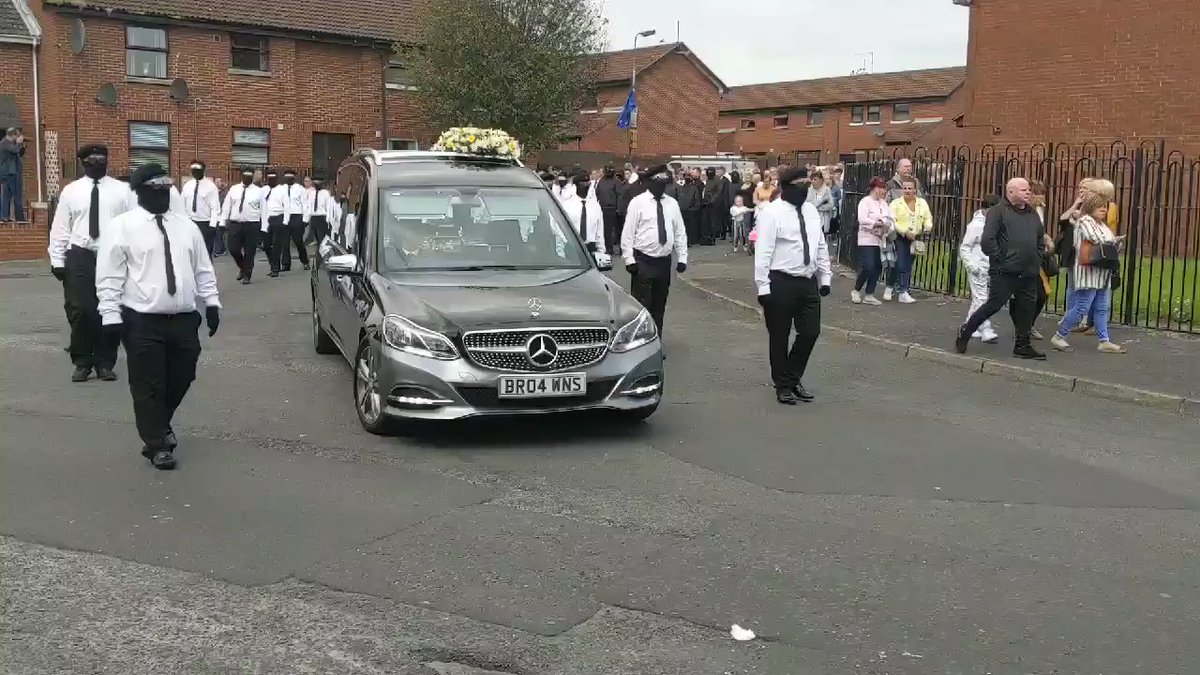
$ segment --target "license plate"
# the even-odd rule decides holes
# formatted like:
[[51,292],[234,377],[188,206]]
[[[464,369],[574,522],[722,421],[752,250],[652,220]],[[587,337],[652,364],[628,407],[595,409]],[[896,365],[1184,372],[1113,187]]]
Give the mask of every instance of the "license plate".
[[504,399],[565,397],[586,396],[586,377],[584,373],[567,373],[565,374],[513,376],[500,376],[498,383],[498,397]]

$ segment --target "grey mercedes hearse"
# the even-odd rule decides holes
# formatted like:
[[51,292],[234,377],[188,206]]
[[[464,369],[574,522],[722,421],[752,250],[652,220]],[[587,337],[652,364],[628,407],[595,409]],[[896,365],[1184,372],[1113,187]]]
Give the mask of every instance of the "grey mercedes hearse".
[[406,420],[453,420],[479,416],[551,414],[579,410],[608,410],[633,420],[645,419],[659,407],[664,386],[663,357],[656,325],[642,306],[603,273],[611,266],[606,256],[590,253],[538,176],[514,159],[435,152],[362,150],[349,157],[338,169],[335,192],[345,197],[342,217],[330,224],[332,234],[321,243],[311,279],[313,340],[317,354],[341,354],[353,367],[353,401],[362,427],[372,433],[391,433]]

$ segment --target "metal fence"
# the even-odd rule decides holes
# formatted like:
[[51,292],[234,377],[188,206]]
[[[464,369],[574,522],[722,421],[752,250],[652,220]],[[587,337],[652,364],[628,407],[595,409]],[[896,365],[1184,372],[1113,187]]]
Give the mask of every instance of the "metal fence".
[[[1043,182],[1047,189],[1045,210],[1047,231],[1053,238],[1057,233],[1059,216],[1073,203],[1079,182],[1086,177],[1102,177],[1114,182],[1120,223],[1117,234],[1128,235],[1122,264],[1122,286],[1114,294],[1112,320],[1120,324],[1200,334],[1200,159],[1166,151],[1161,141],[1129,145],[1118,142],[1109,146],[1053,144],[972,148],[963,146],[898,150],[890,156],[879,154],[845,166],[840,257],[843,263],[857,266],[857,205],[873,177],[892,178],[899,158],[910,157],[934,217],[934,230],[929,241],[929,254],[918,259],[913,271],[913,285],[923,290],[966,297],[970,293],[957,251],[966,224],[988,193],[1003,195],[1006,180],[1018,176]],[[1063,312],[1066,293],[1066,274],[1060,274],[1054,281],[1047,310]]]

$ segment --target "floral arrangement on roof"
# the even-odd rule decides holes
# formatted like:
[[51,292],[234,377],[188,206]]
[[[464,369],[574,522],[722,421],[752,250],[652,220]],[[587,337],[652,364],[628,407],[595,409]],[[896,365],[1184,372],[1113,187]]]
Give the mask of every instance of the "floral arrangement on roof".
[[437,151],[492,156],[509,157],[519,160],[521,153],[520,144],[506,132],[500,129],[483,129],[475,127],[453,127],[441,134],[432,149]]

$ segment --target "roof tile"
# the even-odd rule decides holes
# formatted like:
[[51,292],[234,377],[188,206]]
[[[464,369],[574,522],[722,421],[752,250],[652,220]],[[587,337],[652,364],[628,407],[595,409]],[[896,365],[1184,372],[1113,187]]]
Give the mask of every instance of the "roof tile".
[[966,67],[935,69],[917,70],[737,86],[732,88],[721,104],[721,111],[732,111],[827,106],[848,103],[947,97],[964,82]]
[[597,55],[601,61],[600,70],[597,81],[601,83],[628,81],[635,67],[639,73],[655,63],[663,57],[682,46],[682,43],[671,43],[626,50],[607,52]]

